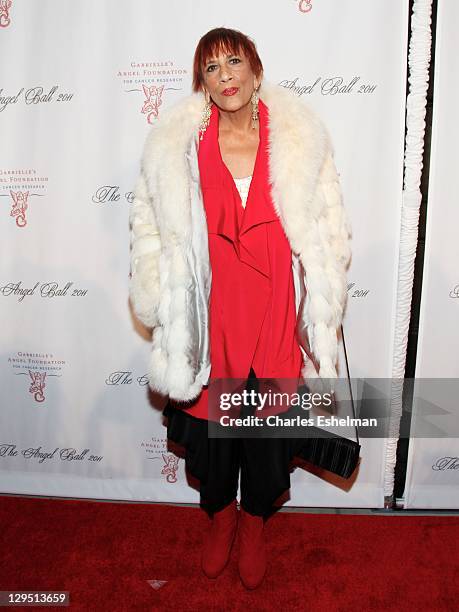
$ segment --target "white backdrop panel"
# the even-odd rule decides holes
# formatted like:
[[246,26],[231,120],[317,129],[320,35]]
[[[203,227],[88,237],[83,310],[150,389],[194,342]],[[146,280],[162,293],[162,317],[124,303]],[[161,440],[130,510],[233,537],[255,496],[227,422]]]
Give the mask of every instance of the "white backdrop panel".
[[[399,1],[390,11],[385,0],[336,2],[329,0],[302,2],[296,0],[219,2],[182,0],[163,3],[140,0],[129,3],[43,0],[36,3],[15,0],[10,8],[10,23],[0,31],[1,55],[9,59],[0,65],[0,175],[2,282],[0,306],[4,326],[0,383],[2,389],[0,475],[0,491],[100,498],[197,502],[198,492],[187,485],[182,462],[167,450],[159,400],[148,393],[145,375],[150,340],[130,314],[127,295],[129,260],[128,215],[144,140],[155,114],[191,92],[192,53],[201,35],[213,26],[237,27],[255,38],[269,80],[291,88],[323,116],[335,143],[335,157],[354,232],[349,305],[344,325],[351,377],[391,377],[392,347],[402,182],[408,10],[408,0]],[[301,469],[292,475],[292,505],[383,506],[384,440],[362,440],[362,465],[353,486],[331,484]]]
[[[459,361],[457,357],[459,346],[459,281],[457,267],[459,251],[456,233],[459,222],[458,197],[454,179],[457,171],[457,144],[459,137],[457,110],[459,106],[459,60],[457,50],[457,32],[459,25],[459,5],[452,0],[446,0],[438,4],[435,62],[433,120],[427,215],[427,226],[416,369],[416,378],[459,378]],[[410,439],[404,504],[406,508],[459,508],[458,466],[459,462],[457,437],[445,438],[414,438]],[[448,405],[440,406],[459,419],[459,411],[456,398],[451,397]],[[413,405],[413,428],[421,418],[419,404],[415,401]]]

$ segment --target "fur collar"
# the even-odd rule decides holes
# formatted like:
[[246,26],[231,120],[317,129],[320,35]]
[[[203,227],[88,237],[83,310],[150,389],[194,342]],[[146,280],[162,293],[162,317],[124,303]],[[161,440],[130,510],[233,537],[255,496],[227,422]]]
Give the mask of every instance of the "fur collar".
[[[259,89],[259,95],[269,109],[269,166],[274,207],[295,254],[314,247],[304,243],[319,216],[320,199],[313,198],[319,174],[327,154],[332,146],[328,131],[321,119],[309,106],[289,91],[264,79]],[[198,129],[205,100],[203,93],[193,93],[162,112],[147,137],[141,162],[162,236],[172,235],[176,240],[190,240],[191,222],[189,202],[189,173],[186,154],[192,141],[197,138]]]

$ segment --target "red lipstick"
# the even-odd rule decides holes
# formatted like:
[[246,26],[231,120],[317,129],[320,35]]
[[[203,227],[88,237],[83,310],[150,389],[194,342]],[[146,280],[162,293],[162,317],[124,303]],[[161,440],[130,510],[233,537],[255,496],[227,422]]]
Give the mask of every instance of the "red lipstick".
[[235,94],[239,91],[239,88],[238,88],[232,87],[234,88],[228,88],[223,91],[222,94],[226,96],[231,96]]

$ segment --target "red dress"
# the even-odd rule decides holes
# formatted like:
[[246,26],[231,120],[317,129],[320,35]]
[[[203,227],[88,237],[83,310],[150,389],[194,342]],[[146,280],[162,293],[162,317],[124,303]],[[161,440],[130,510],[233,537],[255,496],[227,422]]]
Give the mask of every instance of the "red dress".
[[[269,114],[268,107],[259,100],[259,128],[260,140],[252,179],[245,209],[233,179],[222,158],[218,140],[219,108],[213,104],[209,125],[200,144],[198,157],[201,184],[208,229],[208,240],[212,279],[209,308],[211,377],[247,379],[251,366],[259,379],[273,377],[299,379],[301,375],[302,355],[296,337],[296,310],[290,246],[274,208],[271,193],[268,162]],[[197,399],[192,402],[174,404],[193,416],[208,419],[208,389],[206,385]]]

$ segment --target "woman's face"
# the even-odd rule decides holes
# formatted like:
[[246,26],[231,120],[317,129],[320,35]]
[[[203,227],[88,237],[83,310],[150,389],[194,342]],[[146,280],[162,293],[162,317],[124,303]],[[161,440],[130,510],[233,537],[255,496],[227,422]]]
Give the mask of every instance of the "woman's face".
[[238,54],[233,54],[221,51],[217,57],[212,57],[207,61],[202,70],[204,83],[203,84],[204,89],[209,93],[214,103],[223,110],[228,111],[236,111],[243,107],[249,103],[254,90],[261,83],[261,78],[256,77],[251,68],[249,61],[242,51]]

